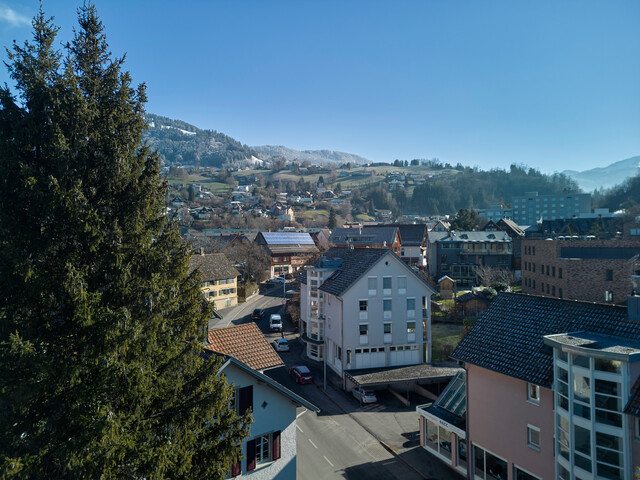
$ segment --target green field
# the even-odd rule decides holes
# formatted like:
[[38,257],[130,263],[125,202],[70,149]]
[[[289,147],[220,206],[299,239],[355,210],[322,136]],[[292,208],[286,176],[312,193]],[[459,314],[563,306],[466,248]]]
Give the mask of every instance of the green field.
[[433,323],[431,327],[432,343],[432,361],[438,362],[451,360],[447,357],[453,349],[457,346],[461,338],[461,335],[464,330],[463,325],[446,323]]

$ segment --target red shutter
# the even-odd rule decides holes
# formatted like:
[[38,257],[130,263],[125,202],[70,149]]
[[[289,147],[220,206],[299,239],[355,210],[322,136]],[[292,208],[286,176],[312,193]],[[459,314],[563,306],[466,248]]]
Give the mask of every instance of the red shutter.
[[275,431],[272,435],[272,460],[276,460],[280,458],[281,456],[281,452],[280,431]]
[[247,442],[246,447],[247,469],[247,471],[253,471],[256,467],[256,444],[255,440],[251,440]]
[[246,387],[240,388],[238,392],[239,400],[239,414],[243,415],[248,409],[253,407],[253,395],[252,391],[253,387],[252,385]]
[[231,472],[231,477],[235,477],[241,474],[241,461],[239,458],[238,461],[233,464],[232,463]]

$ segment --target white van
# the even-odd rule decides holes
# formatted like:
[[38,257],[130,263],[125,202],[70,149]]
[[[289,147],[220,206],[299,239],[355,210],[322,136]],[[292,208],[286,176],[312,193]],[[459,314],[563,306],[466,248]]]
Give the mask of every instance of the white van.
[[280,315],[278,314],[271,314],[270,317],[269,327],[270,325],[270,331],[282,331],[282,320]]

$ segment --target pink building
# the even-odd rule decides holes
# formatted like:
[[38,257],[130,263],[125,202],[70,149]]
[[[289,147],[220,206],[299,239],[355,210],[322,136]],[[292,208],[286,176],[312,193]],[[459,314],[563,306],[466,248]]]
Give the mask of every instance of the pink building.
[[499,295],[451,355],[463,363],[466,371],[456,376],[435,403],[418,406],[421,446],[471,480],[600,479],[633,480],[640,461],[640,296],[629,296],[628,307],[547,298],[519,294],[505,293]]

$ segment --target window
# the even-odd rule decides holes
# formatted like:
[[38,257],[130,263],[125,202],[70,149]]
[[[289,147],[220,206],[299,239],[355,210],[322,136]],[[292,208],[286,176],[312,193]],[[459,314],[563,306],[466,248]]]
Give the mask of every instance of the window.
[[613,270],[611,269],[607,269],[605,273],[605,280],[608,281],[613,281]]
[[551,273],[552,271],[552,276],[555,277],[556,275],[556,267],[554,266],[552,266]]
[[605,302],[612,302],[613,300],[613,292],[611,291],[605,291]]
[[240,388],[236,390],[234,397],[234,406],[237,406],[237,413],[242,416],[247,410],[253,408],[253,385],[248,385],[250,386]]
[[527,383],[527,400],[532,403],[538,404],[539,406],[540,400],[540,388],[539,386],[532,383]]
[[359,310],[362,311],[367,311],[368,309],[368,301],[366,300],[360,300],[359,303]]
[[359,327],[359,335],[360,345],[366,345],[368,342],[368,324],[360,324]]
[[540,447],[540,429],[537,427],[528,424],[527,429],[527,442],[528,446],[539,451]]
[[563,278],[563,270],[560,266],[558,269],[558,278]]
[[412,342],[414,342],[416,338],[416,322],[414,321],[411,321],[407,322],[407,341]]
[[393,342],[392,341],[392,324],[390,323],[384,323],[383,327],[384,337],[384,342],[385,344]]
[[558,290],[558,295],[561,300],[563,297],[563,290],[564,289],[560,288]]
[[390,299],[384,299],[383,302],[383,318],[388,319],[392,318],[392,300]]
[[540,480],[539,478],[532,475],[516,466],[514,466],[514,480]]
[[369,277],[368,280],[368,294],[371,295],[376,295],[377,293],[377,277]]
[[391,295],[392,283],[392,277],[383,277],[383,294],[387,295]]
[[473,448],[474,454],[475,474],[477,478],[488,480],[493,480],[506,479],[508,474],[506,461],[486,451],[480,447],[474,444]]
[[247,471],[255,470],[256,465],[262,464],[279,459],[281,455],[280,440],[280,431],[273,431],[275,432],[260,435],[247,442],[246,447]]
[[405,294],[406,292],[407,281],[407,277],[403,276],[399,276],[398,279],[398,294]]

